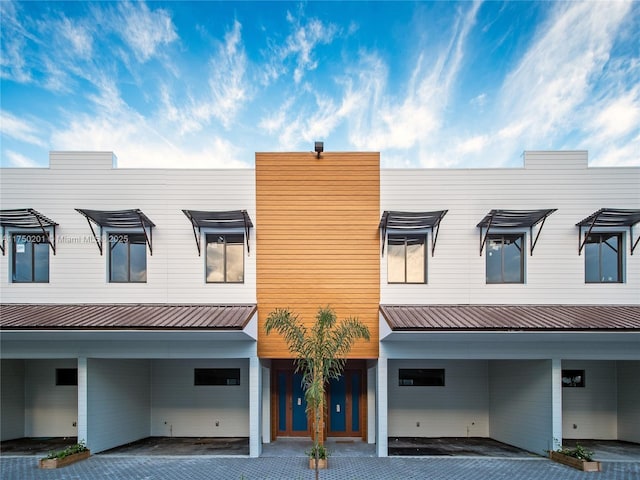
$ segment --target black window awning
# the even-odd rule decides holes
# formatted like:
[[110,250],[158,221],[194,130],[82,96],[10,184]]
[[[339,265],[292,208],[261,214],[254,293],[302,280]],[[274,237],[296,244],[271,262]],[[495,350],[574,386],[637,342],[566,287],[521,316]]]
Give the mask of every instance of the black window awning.
[[[492,228],[511,228],[522,229],[529,228],[530,232],[530,255],[532,255],[545,221],[547,217],[558,209],[520,210],[499,210],[493,209],[476,225],[480,230],[480,256],[481,256],[489,233]],[[533,227],[540,223],[540,225],[534,241],[533,234]],[[483,236],[483,228],[485,231]]]
[[[0,247],[4,256],[6,252],[5,243],[5,228],[36,229],[42,231],[43,235],[46,239],[54,254],[56,253],[56,236],[55,231],[57,223],[33,209],[29,208],[19,209],[0,210],[0,225],[2,229],[2,243]],[[47,229],[52,228],[52,235]]]
[[202,229],[228,230],[239,229],[243,229],[245,236],[248,254],[250,250],[249,245],[250,233],[250,229],[253,225],[247,211],[245,210],[223,211],[211,211],[183,210],[183,212],[191,222],[199,255],[201,255],[201,235]]
[[420,231],[431,231],[432,244],[431,253],[433,257],[440,224],[442,219],[449,210],[442,210],[440,211],[418,212],[392,211],[384,211],[382,215],[379,227],[381,231],[382,249],[382,255],[384,255],[384,247],[387,240],[387,233],[390,229],[395,232],[399,232],[414,233]]
[[[144,234],[151,256],[152,254],[152,230],[155,225],[141,210],[137,209],[109,211],[81,209],[75,209],[86,218],[98,246],[101,256],[103,253],[103,248],[102,237],[104,228],[125,229],[141,229]],[[94,225],[99,226],[99,237],[96,233]]]
[[[633,226],[640,222],[640,209],[623,209],[601,208],[575,225],[579,227],[579,234],[578,238],[579,244],[579,255],[580,255],[589,236],[593,228],[625,227],[629,229],[630,254],[632,255],[640,239],[640,236],[633,242]],[[582,233],[586,227],[587,231],[582,239]]]

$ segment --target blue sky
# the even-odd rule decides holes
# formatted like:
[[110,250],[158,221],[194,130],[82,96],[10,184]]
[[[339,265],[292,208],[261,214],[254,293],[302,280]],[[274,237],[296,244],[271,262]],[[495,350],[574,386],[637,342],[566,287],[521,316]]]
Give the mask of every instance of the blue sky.
[[523,150],[570,149],[589,150],[590,165],[640,165],[640,2],[46,2],[1,2],[1,166],[47,166],[49,150],[113,150],[121,167],[253,167],[255,151],[311,151],[315,140],[325,141],[325,151],[380,151],[383,167],[473,167],[521,166]]

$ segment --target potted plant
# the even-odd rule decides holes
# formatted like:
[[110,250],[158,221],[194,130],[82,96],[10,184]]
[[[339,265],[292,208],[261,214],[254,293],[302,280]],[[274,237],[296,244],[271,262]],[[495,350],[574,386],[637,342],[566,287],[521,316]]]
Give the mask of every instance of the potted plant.
[[63,467],[87,458],[90,456],[90,450],[85,445],[82,440],[77,443],[59,451],[50,453],[39,461],[39,467],[43,469],[51,469]]
[[321,451],[326,452],[322,439],[323,421],[325,410],[325,388],[329,379],[338,379],[344,368],[347,355],[357,339],[370,340],[369,328],[356,318],[351,317],[337,323],[336,313],[328,306],[318,310],[316,321],[309,331],[298,317],[287,309],[276,309],[268,315],[265,324],[265,330],[267,335],[273,330],[277,331],[285,340],[291,353],[295,356],[296,372],[302,373],[302,385],[305,395],[307,414],[313,418],[313,447],[311,451],[313,457],[310,463],[316,471],[315,478],[319,479],[319,463]]
[[601,471],[601,463],[593,460],[593,452],[588,450],[580,444],[576,444],[576,446],[572,448],[562,446],[557,450],[549,452],[551,459],[558,462],[586,472],[597,472]]
[[328,459],[329,453],[324,444],[320,443],[314,443],[311,449],[305,452],[309,458],[309,469],[315,469],[316,467],[315,463],[317,457],[318,464],[317,469],[326,469],[328,465]]

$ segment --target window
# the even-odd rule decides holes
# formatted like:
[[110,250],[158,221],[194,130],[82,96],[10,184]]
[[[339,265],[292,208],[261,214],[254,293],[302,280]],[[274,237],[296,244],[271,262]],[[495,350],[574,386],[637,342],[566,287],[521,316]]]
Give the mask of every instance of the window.
[[585,283],[622,283],[622,233],[592,233],[587,238],[585,244]]
[[576,387],[585,388],[585,370],[562,370],[562,387]]
[[49,283],[49,245],[46,236],[42,233],[17,233],[12,235],[12,257],[13,261],[12,270],[12,281],[16,283]]
[[77,368],[56,368],[56,386],[78,386],[78,381]]
[[146,282],[147,273],[146,260],[146,242],[144,234],[120,233],[109,233],[108,236],[110,247],[110,271],[109,276],[110,282],[117,283],[142,283]]
[[399,386],[445,386],[445,369],[399,369]]
[[206,234],[206,240],[207,244],[206,249],[206,283],[244,283],[244,234]]
[[426,283],[426,259],[425,250],[426,234],[404,235],[395,235],[389,234],[388,239],[387,268],[388,283]]
[[488,236],[487,244],[486,265],[486,283],[490,284],[499,283],[524,283],[524,253],[523,249],[524,237],[522,234],[496,234]]
[[240,369],[236,368],[194,368],[194,386],[231,386],[240,385]]

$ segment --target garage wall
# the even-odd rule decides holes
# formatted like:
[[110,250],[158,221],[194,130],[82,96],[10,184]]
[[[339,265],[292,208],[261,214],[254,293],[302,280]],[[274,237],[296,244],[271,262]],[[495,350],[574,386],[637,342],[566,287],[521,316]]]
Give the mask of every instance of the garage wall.
[[617,363],[618,397],[618,440],[640,443],[640,380],[640,361],[621,361]]
[[[249,437],[249,367],[247,359],[229,360],[203,360],[154,360],[152,364],[152,401],[151,436],[220,437]],[[240,386],[194,386],[194,368],[240,368]]]
[[[428,360],[390,360],[388,364],[388,436],[437,437],[467,436],[474,437],[489,437],[488,361]],[[399,368],[445,368],[445,387],[435,387],[399,386]]]
[[552,368],[550,360],[534,360],[530,361],[489,361],[490,434],[491,438],[541,455],[546,455],[546,451],[552,447]]
[[77,386],[56,386],[56,368],[77,368],[77,361],[73,359],[59,359],[53,360],[48,359],[44,360],[25,360],[25,372],[24,417],[25,424],[24,433],[25,437],[64,437],[77,435]]
[[571,439],[599,439],[612,440],[617,439],[618,420],[617,415],[618,404],[617,397],[617,382],[616,361],[562,361],[562,368],[585,370],[585,387],[562,388],[563,406],[563,437]]
[[149,436],[150,426],[150,360],[126,360],[87,359],[88,411],[88,434],[87,445],[95,453]]
[[24,361],[20,360],[0,360],[0,441],[25,437],[25,396],[24,373]]

